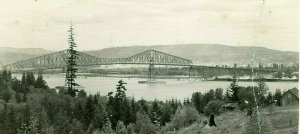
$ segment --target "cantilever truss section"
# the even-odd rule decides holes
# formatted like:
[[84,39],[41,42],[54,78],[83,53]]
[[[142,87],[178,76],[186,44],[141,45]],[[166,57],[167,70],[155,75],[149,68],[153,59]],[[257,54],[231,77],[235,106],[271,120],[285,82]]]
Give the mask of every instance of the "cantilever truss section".
[[[164,65],[185,66],[189,66],[193,64],[191,60],[186,59],[169,54],[161,52],[154,50],[147,50],[149,51],[142,52],[127,58],[101,58],[93,56],[87,54],[82,52],[78,52],[76,62],[78,66],[105,65],[120,64],[141,64]],[[53,53],[22,61],[6,65],[3,68],[13,71],[40,70],[51,69],[62,68],[66,67],[67,63],[67,59],[69,56],[68,50],[65,50]]]

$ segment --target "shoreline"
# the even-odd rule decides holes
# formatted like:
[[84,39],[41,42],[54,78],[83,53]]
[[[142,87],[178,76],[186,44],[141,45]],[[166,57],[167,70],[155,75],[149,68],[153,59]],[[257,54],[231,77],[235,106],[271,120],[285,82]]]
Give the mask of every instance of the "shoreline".
[[[147,79],[147,75],[131,74],[106,74],[88,73],[78,73],[77,76],[80,77],[86,77],[84,78],[91,77],[102,77],[119,78],[126,78],[130,79],[131,78],[142,78]],[[233,79],[231,78],[212,78],[208,79],[192,78],[194,77],[189,78],[189,76],[181,75],[161,75],[156,77],[158,78],[156,79],[175,79],[179,80],[186,79],[192,79],[206,81],[233,81]],[[262,80],[265,82],[299,82],[299,79],[274,79],[276,78],[269,79],[265,78],[261,79],[256,78],[254,79],[253,80],[254,82],[258,82],[258,81]],[[238,81],[248,82],[252,82],[252,81],[252,79],[238,79]],[[62,73],[55,74],[53,73],[48,73],[44,75],[61,75]]]

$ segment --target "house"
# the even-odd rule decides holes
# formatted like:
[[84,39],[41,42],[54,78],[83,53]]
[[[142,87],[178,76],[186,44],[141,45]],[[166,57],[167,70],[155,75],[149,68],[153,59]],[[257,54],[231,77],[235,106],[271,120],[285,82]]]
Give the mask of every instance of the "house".
[[289,90],[285,92],[284,92],[280,100],[280,102],[281,106],[285,107],[286,106],[298,106],[299,104],[299,100],[298,89],[296,88],[294,88]]
[[224,112],[238,110],[239,108],[238,103],[234,102],[225,102],[222,106],[222,108]]

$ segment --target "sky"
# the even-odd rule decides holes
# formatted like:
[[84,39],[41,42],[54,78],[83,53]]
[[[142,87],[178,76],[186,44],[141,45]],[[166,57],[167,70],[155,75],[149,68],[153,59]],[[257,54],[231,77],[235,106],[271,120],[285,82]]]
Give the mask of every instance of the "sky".
[[186,44],[194,43],[205,44],[220,44],[238,46],[258,46],[287,51],[299,51],[299,4],[298,0],[22,0],[0,0],[0,47],[35,48],[42,48],[50,50],[62,50],[68,48],[67,38],[68,34],[68,29],[71,23],[74,25],[76,34],[75,41],[78,45],[78,50],[96,50],[111,47],[141,45],[153,45]]

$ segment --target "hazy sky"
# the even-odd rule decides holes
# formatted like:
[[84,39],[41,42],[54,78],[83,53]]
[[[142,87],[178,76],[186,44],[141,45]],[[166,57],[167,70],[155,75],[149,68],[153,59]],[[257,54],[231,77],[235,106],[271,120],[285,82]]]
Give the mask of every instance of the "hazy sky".
[[199,43],[213,43],[229,45],[252,46],[261,46],[276,49],[294,51],[298,51],[299,43],[299,27],[298,23],[299,17],[299,0],[265,0],[264,5],[262,0],[21,0],[0,0],[0,47],[34,47],[43,48],[51,50],[59,50],[67,48],[67,32],[71,22],[75,25],[76,33],[76,41],[79,50],[92,50],[118,46],[139,45],[157,45],[176,44]]

